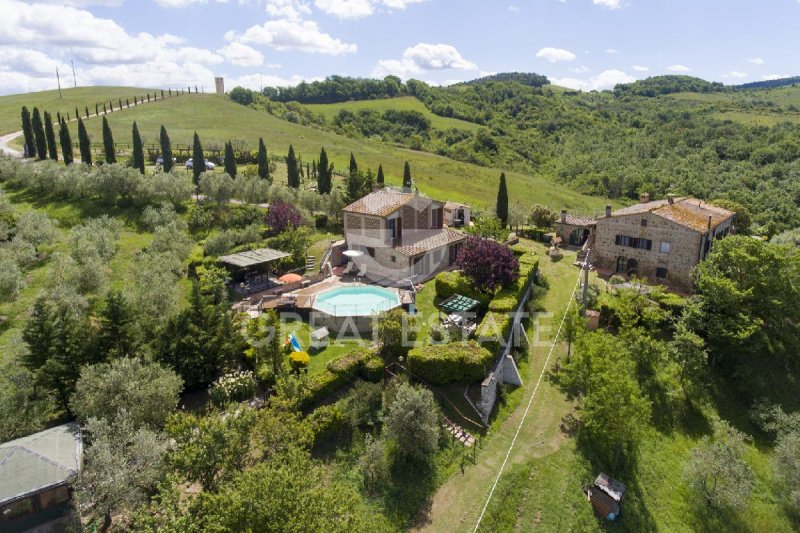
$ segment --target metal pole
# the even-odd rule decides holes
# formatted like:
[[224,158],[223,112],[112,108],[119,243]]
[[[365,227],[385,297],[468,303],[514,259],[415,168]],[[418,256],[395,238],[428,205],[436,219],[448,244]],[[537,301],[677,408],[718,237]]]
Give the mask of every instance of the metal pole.
[[584,269],[584,279],[582,295],[583,301],[583,306],[582,304],[584,314],[587,308],[588,287],[589,279],[589,258],[591,250],[587,249],[583,267]]
[[73,74],[74,88],[77,88],[76,76],[75,75],[74,62],[75,61],[71,60],[72,72]]
[[60,82],[60,77],[59,72],[57,67],[56,66],[57,81],[58,83],[59,99],[62,99],[62,96]]

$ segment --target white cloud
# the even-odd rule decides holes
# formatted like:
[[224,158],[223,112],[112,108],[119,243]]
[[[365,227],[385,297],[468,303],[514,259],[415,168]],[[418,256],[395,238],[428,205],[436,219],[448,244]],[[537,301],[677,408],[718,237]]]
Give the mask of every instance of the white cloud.
[[637,65],[635,65],[632,67],[634,71],[641,72],[646,72],[650,70],[649,67],[645,66]]
[[537,52],[536,57],[545,59],[550,62],[571,61],[577,58],[575,54],[565,49],[549,47],[546,47],[541,49]]
[[343,19],[360,18],[371,15],[377,10],[381,8],[388,9],[403,10],[409,5],[426,1],[424,0],[315,0],[315,5],[320,11]]
[[731,71],[726,74],[722,76],[725,78],[729,78],[740,79],[747,78],[748,76],[749,75],[745,72],[737,71]]
[[755,65],[763,65],[765,62],[763,58],[757,57],[753,57],[755,58],[751,58],[747,59],[747,63],[748,62]]
[[572,72],[580,74],[584,73],[589,72],[590,69],[586,66],[585,65],[581,65],[581,66],[571,69]]
[[667,69],[668,70],[672,72],[687,72],[691,71],[691,68],[681,64],[676,64],[674,65],[668,66]]
[[553,84],[583,91],[602,90],[612,89],[617,84],[634,82],[637,79],[617,69],[611,69],[603,72],[598,75],[587,80],[572,78],[550,78]]
[[766,80],[770,80],[786,78],[791,77],[789,76],[791,75],[783,73],[785,74],[772,74],[762,75],[762,79]]
[[391,74],[404,78],[425,72],[425,71],[451,69],[462,70],[472,70],[477,68],[475,64],[463,58],[456,48],[450,45],[441,44],[420,43],[405,50],[402,59],[396,59],[380,60],[373,70],[372,76],[381,77]]
[[232,87],[241,86],[253,90],[259,90],[263,87],[267,86],[274,87],[284,87],[295,86],[302,82],[320,81],[324,78],[318,77],[307,77],[299,75],[292,75],[287,78],[269,75],[250,74],[234,78],[226,79],[226,86]]
[[623,7],[624,3],[623,0],[593,0],[593,4],[598,5],[605,7],[609,9],[617,9]]
[[271,17],[278,18],[282,18],[295,21],[302,19],[303,16],[311,14],[311,9],[308,4],[300,0],[266,0],[266,11]]
[[507,9],[511,12],[516,13],[520,11],[519,7],[513,5],[509,5]]
[[[344,42],[320,30],[316,22],[310,21],[281,19],[268,21],[261,25],[252,26],[239,37],[240,42],[254,44],[269,45],[278,50],[294,50],[312,53],[317,53],[333,55],[340,55],[357,52],[357,45]],[[230,33],[225,37],[233,37]]]
[[613,48],[607,48],[605,51],[606,53],[614,55],[614,54],[618,54],[619,52],[617,49]]
[[[130,85],[158,87],[176,87],[188,85],[201,85],[212,86],[214,75],[207,66],[223,63],[224,58],[213,51],[198,47],[182,46],[183,39],[170,34],[154,35],[147,33],[131,34],[112,20],[98,17],[86,10],[75,7],[79,3],[85,5],[90,2],[35,3],[31,4],[13,0],[0,0],[0,74],[0,93],[22,92],[55,87],[54,72],[56,64],[69,78],[71,69],[57,57],[75,58],[78,84]],[[105,6],[114,2],[103,2]]]
[[241,66],[258,66],[263,64],[264,56],[260,51],[239,42],[233,42],[221,48],[217,52],[221,55],[228,61],[234,65]]

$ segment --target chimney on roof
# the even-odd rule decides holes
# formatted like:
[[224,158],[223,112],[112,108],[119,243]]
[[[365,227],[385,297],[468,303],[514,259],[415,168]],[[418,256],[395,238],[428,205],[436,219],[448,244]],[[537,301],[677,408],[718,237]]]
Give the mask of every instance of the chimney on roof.
[[566,223],[567,214],[567,210],[566,209],[562,209],[561,212],[561,223]]
[[668,194],[668,202],[670,205],[674,204],[674,200],[675,198],[674,194]]
[[648,203],[650,200],[650,193],[648,192],[644,192],[640,194],[640,203]]
[[611,217],[612,208],[611,205],[606,205],[605,210],[605,217]]

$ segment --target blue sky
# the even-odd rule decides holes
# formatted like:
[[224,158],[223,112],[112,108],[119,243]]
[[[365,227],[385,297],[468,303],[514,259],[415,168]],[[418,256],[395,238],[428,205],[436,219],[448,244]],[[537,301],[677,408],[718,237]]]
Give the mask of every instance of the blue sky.
[[617,83],[665,73],[683,73],[730,84],[800,74],[796,52],[800,47],[800,0],[514,0],[224,0],[42,0],[38,2],[0,1],[0,95],[53,88],[55,67],[68,72],[70,59],[75,61],[78,85],[121,84],[155,87],[202,85],[210,89],[215,75],[224,75],[227,87],[293,84],[334,74],[381,77],[389,73],[439,84],[472,79],[488,73],[513,71],[545,73],[554,83],[585,90],[612,88]]

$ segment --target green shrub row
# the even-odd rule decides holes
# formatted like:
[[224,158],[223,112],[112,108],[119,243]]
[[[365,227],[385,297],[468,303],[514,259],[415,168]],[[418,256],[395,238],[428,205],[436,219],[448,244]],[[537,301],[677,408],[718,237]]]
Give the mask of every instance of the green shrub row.
[[351,378],[357,376],[368,381],[376,382],[381,380],[383,376],[385,366],[383,360],[378,356],[376,352],[370,348],[359,348],[344,356],[331,360],[327,365],[327,370],[333,373],[345,375]]
[[347,420],[337,404],[331,404],[318,407],[306,417],[306,422],[311,430],[314,443],[317,444],[324,441],[341,435],[347,428]]
[[301,410],[307,410],[344,387],[350,381],[350,377],[346,374],[338,374],[327,370],[311,376],[305,382],[305,386],[300,404]]
[[437,275],[434,283],[437,296],[442,300],[446,299],[456,294],[460,294],[479,301],[484,307],[489,301],[490,297],[477,290],[468,279],[459,272],[452,271],[448,272],[443,272]]
[[454,382],[463,383],[474,383],[482,380],[492,362],[494,354],[474,341],[467,341],[425,346],[412,349],[408,354],[408,360],[409,370],[415,375],[433,384],[442,384]]

